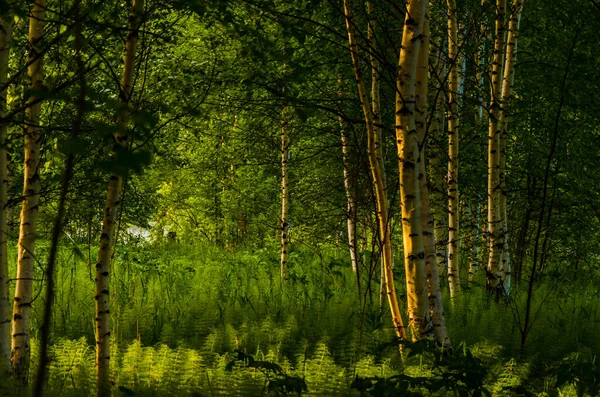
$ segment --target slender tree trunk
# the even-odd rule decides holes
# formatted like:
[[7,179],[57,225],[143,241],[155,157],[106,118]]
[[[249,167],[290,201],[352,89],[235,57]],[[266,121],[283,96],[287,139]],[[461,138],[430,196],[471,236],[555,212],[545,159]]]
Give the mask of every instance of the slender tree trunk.
[[399,172],[403,233],[409,326],[412,331],[413,341],[431,333],[432,327],[429,311],[425,255],[421,217],[421,210],[419,182],[419,145],[416,124],[416,77],[419,52],[422,42],[423,25],[428,4],[425,0],[412,0],[407,3],[407,11],[404,26],[396,82],[396,107],[395,118],[399,163]]
[[[373,127],[375,135],[374,148],[381,170],[381,179],[386,202],[385,206],[388,210],[387,185],[387,180],[385,170],[382,146],[383,138],[381,124],[381,108],[380,91],[381,69],[376,55],[377,47],[375,33],[375,27],[376,23],[372,1],[366,4],[369,17],[368,26],[369,58],[371,69],[371,110],[373,114]],[[386,255],[382,255],[380,278],[380,308],[383,309],[383,305],[387,293],[386,270],[386,264],[390,263],[393,270],[393,250],[392,256],[390,261],[386,261]],[[387,227],[390,229],[385,233],[391,233],[391,227]],[[391,222],[386,214],[387,223]]]
[[368,2],[367,7],[369,16],[368,31],[369,53],[369,60],[371,68],[371,109],[373,116],[373,128],[375,135],[375,150],[377,154],[379,163],[381,164],[382,172],[381,178],[386,192],[386,201],[387,199],[387,181],[385,172],[382,145],[383,140],[381,118],[381,105],[380,92],[381,70],[378,60],[376,56],[377,46],[375,34],[375,27],[376,23],[373,6],[372,2]]
[[[122,183],[122,176],[112,172],[109,180],[107,197],[102,224],[102,231],[100,241],[100,246],[96,268],[96,285],[95,290],[96,312],[96,345],[97,397],[109,397],[111,393],[110,372],[110,343],[109,280],[111,268],[111,250],[114,238],[117,208],[120,202],[119,194]],[[123,110],[118,119],[118,131],[114,136],[114,142],[112,158],[116,159],[122,151],[126,150],[128,139],[126,133],[129,116],[128,105],[131,99],[136,50],[139,28],[141,24],[144,0],[134,0],[131,14],[129,19],[128,34],[125,47],[123,73],[118,100],[123,103]]]
[[[222,226],[224,234],[224,244],[223,246],[227,252],[228,251],[233,250],[232,231],[231,222],[231,210],[228,204],[229,182],[229,175],[225,172],[220,179],[221,187],[221,193],[220,200],[224,208],[222,222]],[[226,157],[228,143],[226,139],[225,135],[221,135],[221,142],[219,147]]]
[[[476,70],[476,79],[480,94],[477,106],[476,117],[475,115],[477,125],[483,124],[484,118],[484,98],[483,93],[486,92],[484,75],[485,65],[485,52],[486,26],[483,19],[479,26],[475,64]],[[472,202],[469,203],[469,211],[471,211],[471,219],[475,235],[473,244],[471,248],[471,257],[469,267],[469,282],[473,281],[475,274],[479,271],[480,261],[481,231],[481,218],[480,197],[477,193],[475,208],[476,212],[473,214]],[[484,12],[485,0],[481,0],[481,12]]]
[[368,101],[364,80],[360,66],[360,58],[358,52],[349,0],[344,0],[344,9],[350,49],[357,86],[362,109],[364,114],[368,137],[368,147],[369,161],[374,184],[377,207],[377,217],[380,236],[382,243],[382,254],[385,284],[393,322],[397,336],[402,339],[406,338],[404,326],[400,311],[396,294],[392,268],[393,255],[391,237],[391,230],[388,213],[387,195],[384,180],[383,161],[380,138],[374,127],[374,113]]
[[[7,253],[8,221],[7,197],[8,187],[8,162],[6,146],[8,127],[8,122],[0,120],[0,374],[10,371],[11,367],[11,318],[9,292],[8,260]],[[0,20],[0,87],[4,87],[0,92],[0,116],[4,117],[7,111],[7,94],[8,90],[6,86],[8,74],[8,63],[13,24],[11,12],[5,18]]]
[[[357,236],[356,222],[357,218],[356,201],[356,175],[351,168],[351,153],[347,135],[346,136],[345,124],[343,118],[339,117],[340,132],[342,145],[343,161],[343,172],[344,182],[347,204],[347,221],[348,243],[350,254],[352,268],[357,278],[357,286],[359,294],[361,290],[358,255]],[[340,89],[339,95],[341,98],[342,94]],[[341,86],[341,78],[340,83]]]
[[[40,186],[40,177],[39,173],[41,130],[39,123],[41,103],[33,103],[38,99],[33,95],[28,98],[29,105],[26,110],[26,122],[24,134],[24,145],[25,153],[23,198],[20,219],[20,228],[18,246],[18,260],[17,279],[13,309],[12,340],[12,349],[11,353],[13,374],[18,381],[27,383],[30,363],[30,340],[29,333],[30,311],[32,303],[33,275],[35,256],[35,242]],[[46,0],[36,0],[30,14],[28,42],[30,46],[28,74],[30,88],[41,90],[43,86],[42,59],[38,55],[40,50],[39,43],[43,36],[46,5]]]
[[489,254],[487,274],[487,286],[489,290],[496,290],[501,283],[500,257],[504,245],[502,237],[502,222],[500,214],[499,197],[499,161],[500,119],[502,103],[501,93],[502,83],[503,58],[505,38],[505,18],[506,0],[496,0],[496,12],[494,52],[492,64],[491,101],[489,115],[488,146],[488,220]]
[[[478,107],[478,121],[489,130],[489,112],[485,111],[491,100],[488,100],[486,93],[491,93],[491,80],[489,80],[492,60],[488,55],[487,48],[487,43],[491,41],[491,30],[487,25],[484,17],[482,17],[479,28],[479,37],[478,54],[479,58],[477,62],[478,68],[477,79],[479,86],[480,97]],[[487,265],[489,261],[490,242],[489,235],[489,228],[487,212],[483,217],[480,206],[482,201],[478,194],[478,208],[480,211],[477,216],[478,222],[478,228],[481,232],[481,248],[478,259],[487,272]],[[480,10],[483,15],[486,11],[486,3],[496,0],[481,0],[481,6]],[[488,211],[488,205],[489,198],[486,190],[485,198],[484,211]]]
[[460,66],[458,56],[458,28],[456,4],[456,0],[448,0],[448,56],[450,71],[449,75],[448,96],[449,101],[448,110],[448,145],[449,149],[448,156],[448,212],[449,216],[448,223],[449,228],[448,255],[448,277],[450,296],[454,297],[460,290],[460,271],[459,264],[460,260],[459,215],[459,190],[458,181],[459,163],[458,98],[460,82],[458,70]]
[[472,209],[472,202],[467,203],[467,213],[470,221],[472,225],[472,229],[469,233],[472,237],[471,241],[469,259],[469,273],[468,280],[469,282],[473,281],[475,275],[479,269],[479,226],[480,222],[479,215],[480,212],[477,204],[475,212]]
[[506,178],[506,153],[508,133],[508,121],[509,117],[507,112],[513,87],[515,70],[519,27],[523,3],[524,0],[514,0],[509,21],[504,72],[502,87],[502,106],[500,116],[499,166],[500,197],[499,198],[499,211],[502,218],[502,239],[503,243],[502,258],[502,278],[506,292],[508,293],[510,286],[511,267],[510,258],[510,253],[508,241],[508,233],[507,210],[506,203],[507,199]]
[[[430,156],[429,162],[429,166],[430,177],[428,187],[431,186],[430,193],[430,203],[436,203],[437,207],[430,206],[434,220],[434,237],[436,253],[436,260],[438,267],[438,274],[444,274],[447,270],[447,240],[447,224],[448,218],[446,202],[447,200],[445,182],[445,178],[432,170],[437,170],[441,168],[441,156]],[[437,52],[430,52],[430,57],[435,61],[431,70],[435,72],[436,80],[436,93],[432,100],[435,105],[431,117],[431,121],[428,134],[438,137],[442,135],[442,126],[444,118],[443,84],[444,64],[442,60],[443,54],[443,45],[439,44]]]
[[[49,359],[48,353],[53,301],[55,293],[54,288],[54,274],[59,241],[63,228],[63,220],[66,210],[66,201],[73,172],[74,162],[74,155],[71,151],[66,158],[61,184],[61,190],[58,204],[58,208],[53,227],[50,250],[46,272],[46,295],[44,312],[40,332],[40,356],[33,397],[42,397]],[[86,83],[84,65],[81,54],[83,40],[80,7],[82,0],[76,0],[74,6],[75,32],[74,43],[79,83],[79,93],[75,103],[77,111],[72,124],[71,138],[74,142],[78,138],[81,127],[85,109]]]
[[288,150],[287,133],[288,127],[287,112],[288,110],[286,105],[282,110],[281,131],[281,201],[282,205],[281,210],[281,261],[280,259],[281,280],[285,280],[287,277],[287,250],[289,226],[288,214],[289,202],[288,179]]
[[385,274],[385,264],[384,257],[385,256],[381,255],[380,266],[379,265],[380,275],[380,282],[379,299],[379,303],[380,313],[383,313],[387,292]]
[[[477,108],[477,118],[479,122],[483,121],[484,111],[484,102],[485,102],[483,94],[486,92],[485,85],[484,71],[486,70],[485,42],[487,37],[487,30],[484,18],[483,17],[479,27],[478,37],[479,41],[478,42],[475,61],[476,67],[476,79],[478,86],[479,84],[480,95]],[[485,2],[488,0],[481,0],[481,6],[480,11],[483,15],[485,11]]]
[[421,219],[423,231],[424,247],[427,277],[429,306],[435,340],[438,345],[443,347],[448,352],[452,352],[452,346],[447,332],[443,310],[443,304],[439,278],[434,235],[434,220],[430,204],[428,183],[425,162],[426,155],[425,151],[427,135],[427,116],[429,57],[429,15],[426,15],[424,22],[421,47],[419,51],[418,67],[416,75],[416,122],[417,134],[420,147],[419,172],[419,184]]

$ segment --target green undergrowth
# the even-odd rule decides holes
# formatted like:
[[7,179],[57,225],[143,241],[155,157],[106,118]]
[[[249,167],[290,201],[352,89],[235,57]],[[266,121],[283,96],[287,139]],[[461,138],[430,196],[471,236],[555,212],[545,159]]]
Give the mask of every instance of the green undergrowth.
[[[259,396],[266,395],[363,396],[459,395],[464,396],[559,396],[598,395],[598,365],[574,354],[543,369],[540,361],[520,362],[500,356],[501,346],[482,342],[469,348],[459,345],[453,356],[446,356],[434,346],[422,343],[405,345],[403,359],[393,360],[399,356],[396,342],[383,345],[349,365],[337,363],[326,342],[320,342],[312,353],[299,353],[292,361],[272,348],[258,349],[251,353],[238,350],[221,353],[215,351],[210,339],[201,350],[183,347],[171,348],[164,344],[145,346],[137,339],[125,345],[112,347],[112,377],[114,384],[113,395],[120,396]],[[51,347],[47,395],[69,397],[94,395],[94,351],[84,338],[77,340],[58,339]],[[29,397],[30,390],[3,381],[0,385],[0,396]],[[33,339],[32,360],[37,360],[39,347]],[[212,339],[226,337],[226,332],[215,330]],[[29,378],[34,379],[33,367]]]
[[[171,396],[258,395],[278,393],[268,381],[298,379],[306,383],[305,395],[375,395],[392,386],[392,395],[404,395],[395,388],[412,385],[411,394],[454,395],[444,386],[432,392],[426,387],[439,387],[438,379],[449,367],[439,363],[431,352],[402,358],[395,347],[380,348],[394,338],[388,311],[379,309],[379,285],[376,277],[369,282],[365,271],[361,280],[363,295],[359,300],[354,276],[345,251],[328,246],[315,249],[292,249],[289,255],[289,278],[283,285],[279,279],[278,247],[248,248],[234,253],[211,247],[168,243],[156,245],[132,242],[117,247],[111,281],[112,365],[115,395]],[[452,301],[443,290],[448,329],[458,355],[472,355],[485,374],[482,379],[484,394],[554,396],[595,394],[594,384],[600,384],[595,356],[600,352],[599,315],[600,299],[594,286],[579,285],[572,289],[544,279],[537,285],[533,302],[535,320],[528,338],[525,361],[519,360],[520,335],[525,297],[521,285],[507,298],[496,300],[486,294],[482,279],[463,287],[463,293]],[[91,396],[94,383],[93,270],[84,245],[71,245],[61,250],[57,277],[56,303],[54,309],[49,389],[51,396]],[[39,298],[34,302],[32,322],[33,338],[37,337],[43,304]],[[280,374],[266,373],[264,368],[248,365],[247,357],[282,368]],[[399,265],[395,270],[401,305],[405,300],[403,270]],[[0,385],[0,396],[27,395],[28,391]],[[246,359],[228,368],[242,353]],[[37,347],[33,344],[32,359],[36,363]],[[369,382],[373,388],[356,388]],[[364,292],[370,284],[370,294]]]

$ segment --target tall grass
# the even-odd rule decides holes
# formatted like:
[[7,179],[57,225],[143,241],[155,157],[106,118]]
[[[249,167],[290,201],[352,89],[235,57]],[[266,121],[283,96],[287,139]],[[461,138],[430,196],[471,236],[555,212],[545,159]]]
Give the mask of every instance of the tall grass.
[[[225,369],[238,349],[260,360],[278,363],[288,375],[305,378],[311,395],[359,395],[350,386],[356,377],[386,377],[401,373],[430,377],[430,363],[416,358],[402,360],[395,349],[379,349],[380,345],[394,339],[387,309],[378,308],[378,280],[372,280],[372,296],[358,297],[355,278],[345,252],[331,247],[319,251],[292,250],[289,255],[289,280],[280,282],[276,247],[250,248],[234,253],[207,246],[170,243],[156,244],[129,243],[116,249],[111,285],[111,307],[113,331],[113,378],[117,394],[126,395],[130,391],[144,395],[263,395],[266,378],[258,369],[237,365],[232,373]],[[487,295],[481,281],[473,283],[446,307],[447,322],[454,345],[459,349],[469,348],[488,368],[487,388],[498,395],[509,395],[523,385],[538,393],[557,393],[552,365],[576,354],[592,359],[600,350],[599,316],[600,298],[592,286],[566,291],[549,281],[539,284],[535,297],[536,320],[528,339],[528,362],[517,361],[525,295],[519,288],[506,300],[497,301]],[[94,383],[94,309],[92,272],[82,248],[61,250],[54,312],[49,388],[56,396],[90,396]],[[34,336],[40,322],[43,303],[39,297],[34,304],[32,324]],[[399,294],[404,290],[402,268],[396,269]],[[7,394],[0,387],[0,395],[25,395],[27,390],[13,389]],[[37,349],[34,343],[32,360],[36,359]],[[563,385],[561,394],[573,389]]]

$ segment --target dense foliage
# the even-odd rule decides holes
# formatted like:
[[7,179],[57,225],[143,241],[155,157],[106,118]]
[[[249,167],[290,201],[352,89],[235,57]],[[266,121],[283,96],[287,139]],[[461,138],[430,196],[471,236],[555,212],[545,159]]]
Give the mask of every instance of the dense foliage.
[[[46,395],[91,396],[95,389],[94,347],[97,337],[94,287],[109,178],[120,178],[114,237],[110,244],[111,373],[113,395],[599,395],[600,371],[600,6],[593,0],[525,0],[520,28],[513,95],[503,105],[510,117],[506,152],[507,235],[512,264],[512,284],[492,293],[486,288],[488,247],[486,246],[488,112],[490,112],[495,7],[492,1],[457,0],[460,73],[460,294],[451,298],[446,280],[448,245],[448,60],[447,1],[436,0],[429,5],[430,45],[428,125],[422,161],[426,163],[448,334],[454,347],[453,354],[427,340],[398,341],[382,289],[377,197],[368,153],[368,126],[365,125],[349,48],[343,1],[145,1],[136,50],[131,94],[125,102],[122,75],[123,47],[131,38],[131,1],[48,1],[42,39],[30,44],[31,2],[0,0],[0,19],[14,22],[12,37],[2,50],[9,50],[2,124],[8,127],[2,147],[8,161],[8,297],[16,292],[21,204],[28,199],[23,175],[30,159],[22,135],[30,127],[25,110],[40,101],[40,184],[30,325],[31,363],[38,363],[48,288],[53,291]],[[394,104],[405,2],[373,2],[371,13],[362,1],[352,5],[362,71],[369,85],[374,79],[367,58],[376,58],[381,66],[381,150],[386,180],[395,269],[392,270],[405,324],[409,324]],[[0,396],[25,396],[32,392],[8,374],[0,386]],[[29,87],[32,50],[43,60],[43,87]],[[347,219],[356,219],[358,272],[352,272]],[[53,233],[61,238],[52,287],[47,283]],[[282,220],[282,158],[286,161],[289,213]],[[282,233],[286,235],[287,279],[280,279]],[[349,210],[345,165],[356,201],[356,214]],[[366,35],[369,20],[377,20],[374,44]],[[71,155],[72,179],[62,183]],[[65,215],[61,219],[61,191],[66,192]],[[28,369],[30,384],[38,370],[34,364]],[[116,147],[116,136],[127,137],[124,147]],[[478,271],[470,277],[469,266],[479,261]]]

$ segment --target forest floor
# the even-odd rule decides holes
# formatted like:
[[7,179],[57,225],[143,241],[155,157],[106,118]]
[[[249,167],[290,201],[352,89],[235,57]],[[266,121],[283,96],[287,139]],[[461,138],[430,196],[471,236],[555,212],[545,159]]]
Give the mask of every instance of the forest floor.
[[[568,292],[550,280],[542,280],[534,292],[535,322],[528,336],[525,359],[520,360],[520,327],[525,295],[517,286],[509,297],[498,301],[488,296],[481,281],[464,285],[462,294],[445,307],[449,332],[456,351],[454,357],[445,357],[434,347],[422,345],[409,346],[399,355],[387,309],[379,307],[377,280],[362,279],[363,295],[359,301],[355,279],[343,250],[328,247],[319,252],[298,250],[290,252],[289,279],[283,284],[279,281],[276,248],[247,249],[233,254],[218,249],[174,244],[156,247],[143,243],[117,248],[112,283],[113,342],[112,363],[115,396],[260,396],[270,391],[272,395],[290,395],[353,396],[366,395],[467,395],[523,395],[546,396],[594,395],[600,382],[600,367],[596,361],[600,343],[600,298],[593,288],[571,288]],[[93,285],[82,249],[62,252],[54,314],[48,391],[51,396],[93,396],[94,382]],[[30,391],[3,383],[0,387],[0,396],[26,396]],[[396,268],[399,297],[403,296],[403,274]],[[37,362],[38,347],[34,338],[32,346],[32,362]],[[34,328],[41,315],[40,303],[35,307]],[[371,294],[363,292],[370,284]]]

